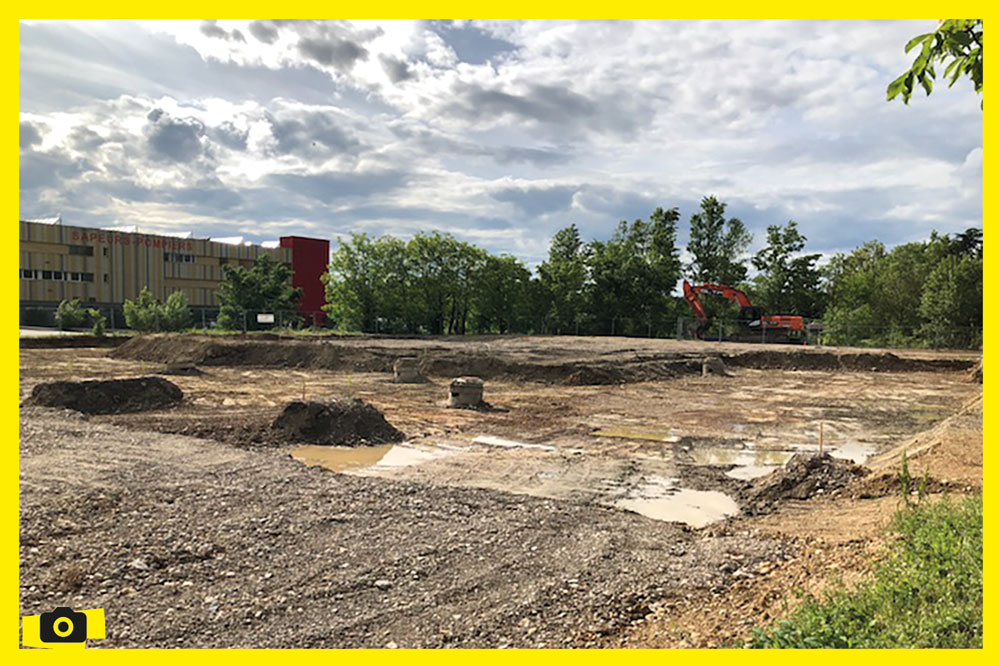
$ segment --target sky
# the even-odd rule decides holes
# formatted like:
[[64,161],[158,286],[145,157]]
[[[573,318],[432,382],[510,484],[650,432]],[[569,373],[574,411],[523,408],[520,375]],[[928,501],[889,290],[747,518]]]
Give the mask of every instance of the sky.
[[808,240],[806,250],[831,255],[876,238],[889,246],[982,225],[982,110],[971,83],[963,79],[950,89],[941,80],[931,96],[916,94],[908,106],[886,100],[885,87],[913,61],[903,50],[910,37],[935,29],[934,21],[205,21],[21,21],[19,34],[20,218],[61,215],[64,223],[86,226],[136,225],[149,233],[193,232],[195,237],[244,236],[255,243],[293,234],[338,239],[355,232],[411,238],[415,233],[439,231],[535,265],[544,259],[553,233],[575,222],[584,240],[607,240],[620,220],[646,219],[657,206],[680,209],[679,244],[686,244],[689,218],[706,195],[717,196],[754,234],[751,252],[764,245],[767,226],[794,220]]

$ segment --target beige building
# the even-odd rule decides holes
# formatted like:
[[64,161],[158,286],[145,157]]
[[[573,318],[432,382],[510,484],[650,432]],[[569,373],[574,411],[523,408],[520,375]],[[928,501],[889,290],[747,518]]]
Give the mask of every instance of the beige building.
[[54,306],[64,299],[78,298],[82,303],[118,307],[127,299],[134,300],[143,287],[148,287],[161,302],[172,292],[184,291],[192,308],[218,308],[216,291],[222,277],[222,267],[228,263],[251,267],[258,256],[269,253],[275,260],[291,264],[293,250],[279,247],[269,248],[237,242],[231,243],[200,239],[145,234],[127,230],[110,230],[62,225],[58,219],[43,221],[20,221],[20,301],[22,307]]

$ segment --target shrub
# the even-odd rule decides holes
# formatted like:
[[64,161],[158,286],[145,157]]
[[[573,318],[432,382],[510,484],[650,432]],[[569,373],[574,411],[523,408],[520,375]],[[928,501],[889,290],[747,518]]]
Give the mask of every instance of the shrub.
[[106,318],[101,314],[99,310],[90,307],[87,311],[93,321],[92,334],[97,337],[103,337],[105,334]]
[[180,331],[191,327],[193,323],[193,316],[188,304],[187,296],[182,292],[178,291],[170,294],[162,307],[161,314],[161,324],[162,330],[169,331]]
[[161,304],[152,294],[149,289],[144,287],[135,301],[126,300],[124,304],[124,315],[126,323],[130,328],[140,332],[179,331],[192,326],[193,316],[189,308],[187,299],[183,292],[174,292],[169,295],[165,304]]
[[79,299],[64,300],[59,305],[56,312],[55,317],[56,324],[62,329],[78,328],[86,325],[87,321],[87,316],[85,311],[80,303]]

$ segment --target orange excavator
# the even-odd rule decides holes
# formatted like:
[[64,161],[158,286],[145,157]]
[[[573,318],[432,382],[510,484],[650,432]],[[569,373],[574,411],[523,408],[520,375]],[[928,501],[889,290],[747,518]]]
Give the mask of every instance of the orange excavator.
[[736,341],[786,343],[801,341],[805,336],[805,328],[802,316],[792,315],[766,315],[761,307],[752,305],[745,293],[732,287],[716,284],[692,285],[685,279],[683,285],[684,298],[694,313],[698,323],[697,336],[702,339],[708,321],[708,317],[698,295],[704,293],[721,296],[735,302],[741,307],[737,316],[738,330],[735,336],[731,336],[725,339]]

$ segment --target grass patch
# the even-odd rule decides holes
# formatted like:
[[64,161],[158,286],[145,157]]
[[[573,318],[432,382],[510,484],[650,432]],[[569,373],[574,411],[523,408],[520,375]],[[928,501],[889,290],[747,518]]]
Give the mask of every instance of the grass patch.
[[791,615],[767,628],[755,630],[748,647],[759,648],[981,648],[983,631],[982,554],[982,497],[972,497],[959,500],[946,498],[936,502],[907,503],[894,517],[891,530],[900,537],[891,543],[889,556],[877,566],[870,581],[850,592],[841,585],[820,599],[807,595]]

